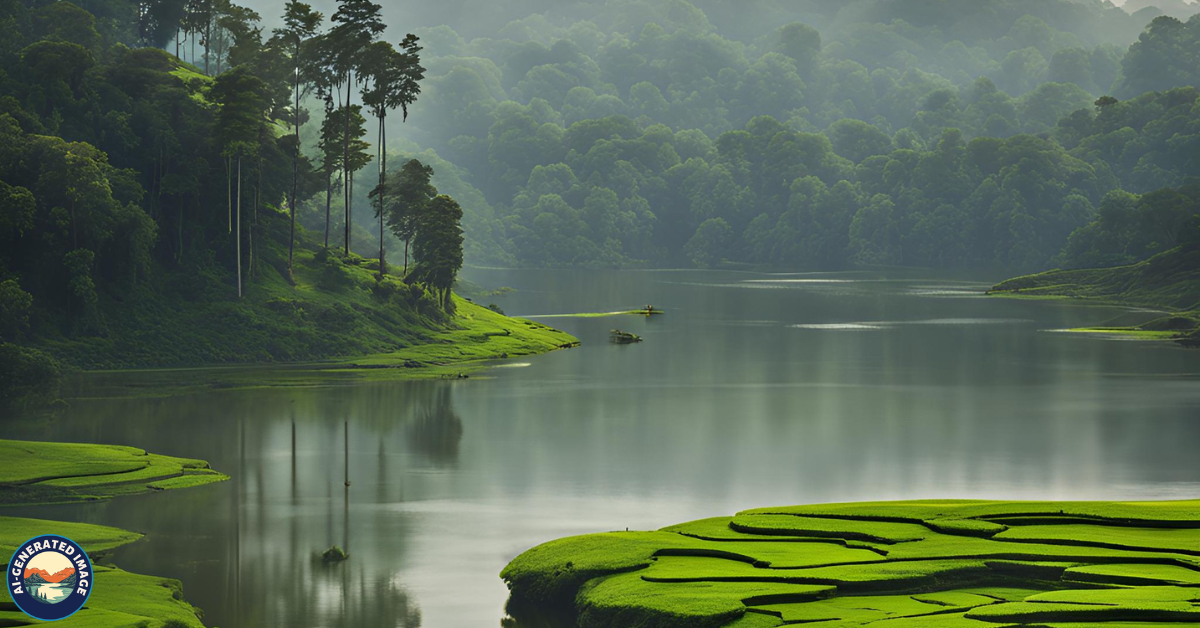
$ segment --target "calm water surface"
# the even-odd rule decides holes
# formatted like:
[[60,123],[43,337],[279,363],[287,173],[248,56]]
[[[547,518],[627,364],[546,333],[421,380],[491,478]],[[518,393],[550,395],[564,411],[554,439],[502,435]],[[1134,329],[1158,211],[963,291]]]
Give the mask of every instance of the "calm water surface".
[[[513,286],[518,292],[494,299],[511,314],[534,315],[609,311],[653,304],[669,313],[653,319],[541,318],[581,337],[584,347],[503,365],[486,379],[202,393],[172,398],[79,398],[54,422],[10,420],[0,424],[7,437],[129,444],[166,454],[204,458],[235,479],[215,486],[123,498],[100,504],[17,509],[13,514],[110,524],[147,533],[146,539],[117,551],[112,560],[126,569],[182,579],[188,599],[206,611],[205,623],[227,627],[356,626],[498,627],[507,594],[496,573],[523,549],[560,536],[616,529],[648,529],[749,507],[812,502],[929,497],[1082,499],[1196,497],[1200,492],[1200,355],[1167,344],[1121,341],[1052,330],[1103,323],[1125,310],[1058,303],[987,299],[977,295],[989,283],[870,273],[784,275],[702,272],[528,272],[471,270],[470,279],[490,287]],[[347,548],[352,559],[332,568],[313,560],[315,554],[335,543]],[[615,325],[646,337],[642,345],[609,346],[607,332]],[[348,422],[350,488],[344,488],[343,428]],[[84,380],[77,394],[94,395],[92,381]]]

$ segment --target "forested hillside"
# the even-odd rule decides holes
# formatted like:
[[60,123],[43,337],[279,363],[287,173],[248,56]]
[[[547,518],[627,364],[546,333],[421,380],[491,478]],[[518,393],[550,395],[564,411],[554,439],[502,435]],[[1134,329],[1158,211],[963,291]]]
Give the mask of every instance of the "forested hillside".
[[[278,28],[266,31],[255,11],[224,2],[5,2],[0,5],[0,375],[0,402],[29,383],[51,381],[56,360],[79,368],[309,360],[387,352],[446,340],[445,333],[480,324],[491,333],[507,325],[450,295],[463,260],[462,207],[429,182],[435,169],[416,160],[399,161],[362,173],[383,142],[366,142],[368,117],[380,133],[389,113],[403,120],[421,92],[420,48],[415,37],[388,33],[377,4],[345,0],[328,19],[301,2],[287,3]],[[370,199],[374,228],[368,260],[350,251],[355,173],[358,198]],[[323,200],[325,228],[311,233],[294,223],[292,207]],[[320,142],[302,146],[305,127],[320,127]],[[181,60],[203,38],[194,64]],[[563,344],[545,336],[529,346]],[[305,153],[318,146],[323,152],[315,163]],[[307,104],[324,114],[316,125]],[[381,231],[396,241],[389,252]]]
[[[1196,6],[1180,2],[1122,8],[1088,0],[953,2],[886,1],[745,3],[612,0],[570,3],[447,3],[410,9],[424,20],[459,24],[417,29],[425,46],[426,94],[413,109],[421,122],[391,132],[459,167],[459,179],[481,191],[465,208],[490,248],[475,259],[539,266],[712,265],[723,261],[824,268],[869,264],[1037,269],[1056,264],[1069,235],[1090,222],[1108,192],[1144,193],[1181,184],[1196,171],[1196,86],[1199,82],[1200,18],[1190,18]],[[486,30],[479,15],[495,20]]]
[[1015,269],[1135,263],[1195,239],[1194,181],[1200,156],[1200,19],[1184,1],[1120,8],[1095,0],[874,0],[729,3],[707,0],[399,4],[385,8],[367,1],[238,5],[227,0],[2,0],[0,14],[0,307],[7,353],[36,362],[35,345],[82,366],[305,359],[387,350],[412,344],[453,322],[452,283],[463,262],[523,266],[722,266],[833,269],[864,265]]

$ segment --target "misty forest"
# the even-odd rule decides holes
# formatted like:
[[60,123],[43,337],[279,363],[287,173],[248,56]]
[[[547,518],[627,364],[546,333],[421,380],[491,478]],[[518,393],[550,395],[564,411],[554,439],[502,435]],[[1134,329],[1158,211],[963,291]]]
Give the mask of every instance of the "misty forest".
[[[96,562],[95,591],[64,627],[502,626],[506,628],[765,628],[802,623],[841,628],[1200,625],[1200,473],[1194,463],[1200,402],[1200,2],[1182,0],[449,0],[0,0],[0,555],[13,556],[27,538],[50,533],[74,539]],[[11,590],[0,601],[0,626],[35,624],[30,602]],[[57,591],[57,575],[25,572],[26,587]]]

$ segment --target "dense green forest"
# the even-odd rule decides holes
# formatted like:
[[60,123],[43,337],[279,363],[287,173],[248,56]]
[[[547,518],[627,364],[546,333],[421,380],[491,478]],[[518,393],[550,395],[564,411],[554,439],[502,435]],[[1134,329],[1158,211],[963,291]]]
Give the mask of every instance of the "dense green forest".
[[[288,2],[278,28],[265,31],[256,12],[227,2],[6,2],[0,5],[0,325],[4,397],[52,377],[54,358],[75,366],[124,366],[298,360],[392,351],[425,342],[461,324],[450,290],[463,263],[462,209],[428,181],[435,170],[413,160],[362,173],[382,141],[365,142],[368,125],[382,133],[389,112],[403,119],[421,91],[420,47],[412,34],[388,44],[378,4],[344,0],[328,20],[303,2]],[[386,232],[406,243],[389,258],[381,236],[367,259],[349,252],[349,215],[321,235],[296,226],[292,209],[308,199],[324,199],[326,221],[349,205],[357,172],[360,194],[374,209],[375,234]],[[311,94],[322,111],[320,158],[312,162],[301,145]],[[196,65],[181,61],[184,36],[203,40]],[[331,204],[334,190],[346,200]]]
[[[1100,2],[994,0],[968,3],[915,1],[745,2],[599,2],[509,4],[449,3],[456,8],[410,8],[425,19],[463,23],[461,34],[449,26],[416,29],[425,46],[426,93],[413,109],[422,122],[392,131],[415,151],[431,152],[456,166],[454,182],[477,190],[464,205],[473,261],[540,266],[713,265],[726,261],[785,267],[832,268],[860,264],[1036,269],[1058,264],[1070,234],[1094,221],[1108,192],[1137,194],[1182,185],[1195,170],[1199,24],[1192,5],[1177,2],[1119,8]],[[484,31],[458,14],[476,11],[511,23]]]
[[[318,5],[241,6],[227,0],[3,0],[0,9],[0,308],[6,367],[30,374],[51,366],[36,347],[77,366],[106,366],[307,359],[395,350],[453,323],[455,273],[465,263],[534,266],[756,266],[829,269],[868,265],[1028,270],[1135,263],[1197,240],[1195,177],[1200,156],[1200,19],[1186,2],[1134,3],[1122,8],[1094,0],[878,0],[727,3],[709,0],[401,4],[387,9],[364,0]],[[405,7],[413,35],[387,29],[385,16]]]

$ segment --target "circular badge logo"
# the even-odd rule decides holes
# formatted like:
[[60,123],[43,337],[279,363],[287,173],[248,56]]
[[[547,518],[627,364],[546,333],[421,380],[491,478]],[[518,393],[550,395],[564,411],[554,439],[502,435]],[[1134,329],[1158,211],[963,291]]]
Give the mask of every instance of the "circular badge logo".
[[6,576],[8,591],[13,601],[24,613],[38,620],[52,621],[66,618],[82,608],[91,593],[93,581],[93,569],[90,559],[79,545],[67,538],[55,535],[42,535],[29,540],[18,547],[9,562]]

